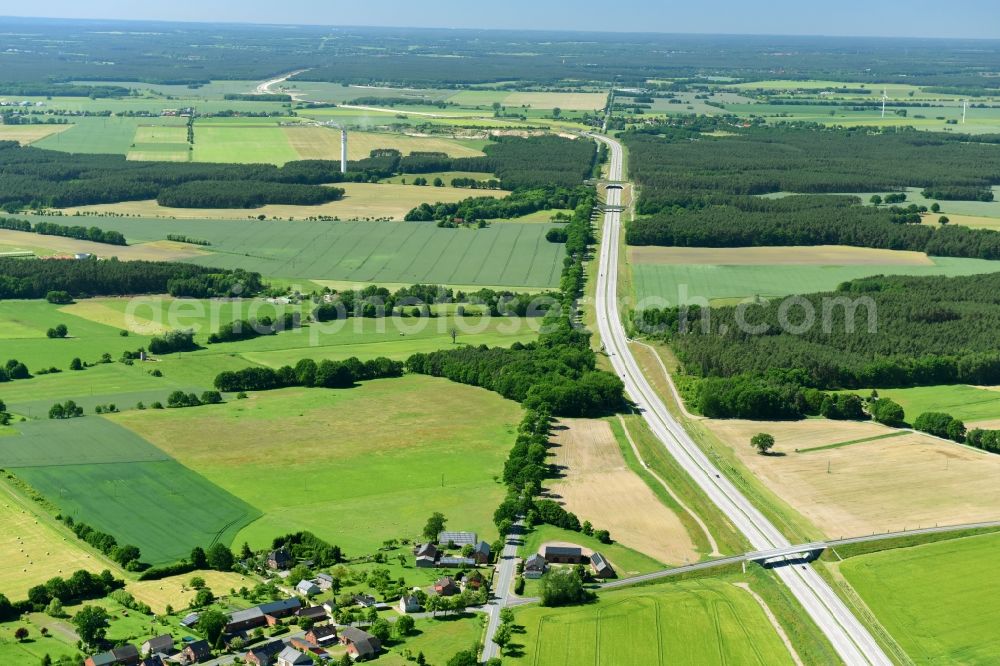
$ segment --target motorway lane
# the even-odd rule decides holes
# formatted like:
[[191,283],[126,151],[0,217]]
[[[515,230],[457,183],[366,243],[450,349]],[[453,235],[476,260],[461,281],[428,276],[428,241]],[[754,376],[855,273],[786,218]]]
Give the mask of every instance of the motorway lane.
[[[630,350],[619,312],[617,290],[621,214],[613,208],[606,212],[601,247],[596,305],[599,330],[613,367],[625,384],[626,391],[637,405],[654,434],[709,497],[746,536],[754,548],[765,551],[792,545],[714,466],[667,409],[641,372]],[[830,641],[841,657],[848,664],[888,664],[892,663],[867,630],[810,565],[796,565],[775,570]],[[603,136],[593,135],[610,148],[609,180],[621,180],[623,152],[619,142]],[[606,205],[615,207],[621,204],[621,190],[609,189],[606,193]]]

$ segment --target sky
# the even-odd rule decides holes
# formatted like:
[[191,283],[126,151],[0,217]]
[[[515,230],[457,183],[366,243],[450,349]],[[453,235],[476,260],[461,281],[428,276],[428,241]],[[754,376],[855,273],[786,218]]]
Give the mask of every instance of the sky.
[[808,35],[1000,38],[1000,20],[996,19],[996,0],[838,0],[832,3],[809,0],[683,0],[575,0],[503,0],[494,3],[475,0],[301,0],[280,3],[273,0],[49,0],[33,4],[19,0],[0,0],[0,16],[19,16],[296,24],[468,28],[552,29],[636,32]]

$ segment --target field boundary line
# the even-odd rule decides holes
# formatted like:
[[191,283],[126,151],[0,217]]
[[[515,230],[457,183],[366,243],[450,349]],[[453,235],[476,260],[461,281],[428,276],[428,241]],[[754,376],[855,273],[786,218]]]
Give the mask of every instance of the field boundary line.
[[911,434],[911,431],[905,430],[901,430],[893,432],[852,440],[802,449],[796,449],[795,452],[800,454],[805,453],[839,448],[851,445],[891,438]]
[[788,651],[793,660],[797,666],[804,666],[804,662],[802,661],[790,639],[765,600],[750,587],[749,583],[743,582],[732,583],[735,586],[746,591],[759,605]]
[[719,549],[718,544],[705,523],[673,490],[665,480],[652,470],[642,457],[628,429],[623,417],[619,414],[618,416],[619,422],[634,453],[641,466],[654,478],[658,481],[665,490],[680,507],[699,525],[707,539],[712,549],[711,556],[718,557],[722,555]]

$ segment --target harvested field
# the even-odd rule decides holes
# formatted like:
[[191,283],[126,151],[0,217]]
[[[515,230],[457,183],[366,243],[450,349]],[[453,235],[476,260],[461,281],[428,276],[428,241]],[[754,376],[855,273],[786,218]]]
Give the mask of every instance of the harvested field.
[[0,125],[0,141],[17,141],[22,145],[26,145],[42,139],[46,137],[63,131],[72,126],[68,124],[56,125],[58,124],[44,125]]
[[97,573],[108,567],[106,563],[77,545],[73,540],[58,533],[55,528],[40,521],[30,512],[20,504],[20,500],[2,488],[0,493],[0,550],[4,564],[0,569],[0,593],[13,600],[25,598],[28,588],[45,582],[55,576],[67,577],[76,570],[84,569]]
[[[421,137],[395,133],[381,133],[348,131],[348,156],[352,161],[369,157],[372,150],[383,148],[397,149],[404,154],[415,152],[443,152],[453,157],[463,157],[482,156],[482,152],[457,141],[440,137]],[[326,127],[304,126],[283,128],[290,144],[302,159],[322,159],[339,160],[341,152],[341,137],[339,129]]]
[[126,260],[174,261],[208,254],[204,251],[187,244],[162,241],[126,246],[118,246],[58,236],[50,236],[33,233],[0,229],[0,244],[19,247],[36,248],[56,254],[89,253],[102,258],[115,257]]
[[273,204],[250,209],[225,209],[173,208],[161,206],[154,200],[133,201],[108,204],[100,204],[63,209],[66,214],[107,212],[117,215],[188,219],[245,219],[262,215],[268,218],[289,218],[302,219],[314,216],[338,217],[344,220],[364,218],[386,218],[401,220],[413,208],[424,202],[456,202],[471,196],[485,196],[504,197],[510,193],[497,190],[481,190],[471,191],[467,189],[380,183],[341,183],[336,186],[346,190],[342,200],[316,205],[293,205]]
[[527,105],[533,108],[548,109],[558,107],[564,110],[579,110],[583,111],[600,109],[604,107],[607,101],[607,95],[603,93],[562,93],[532,92],[513,92],[503,99],[503,103],[508,106],[518,106]]
[[934,265],[930,258],[922,252],[888,250],[832,245],[802,247],[756,247],[734,248],[666,247],[643,246],[629,247],[629,262],[635,264],[679,264],[768,266],[773,265],[876,265],[880,266],[897,265]]
[[60,311],[97,323],[122,329],[126,329],[131,333],[142,335],[155,335],[172,330],[167,325],[144,318],[140,318],[136,312],[128,316],[124,316],[122,311],[108,305],[117,301],[127,301],[127,299],[108,299],[103,301],[91,299],[86,299],[60,308]]
[[567,429],[557,430],[554,440],[555,462],[561,469],[564,476],[548,485],[548,490],[582,520],[588,520],[598,528],[608,529],[615,540],[628,547],[666,563],[678,563],[697,560],[699,555],[684,526],[675,514],[662,504],[641,478],[628,469],[608,422],[602,420],[564,419],[559,423]]
[[164,613],[167,605],[180,609],[188,607],[197,592],[187,584],[195,576],[204,579],[206,586],[218,596],[227,594],[230,589],[244,587],[252,589],[257,582],[235,572],[223,572],[208,570],[201,570],[196,572],[164,578],[159,580],[128,582],[126,588],[138,601],[148,604],[155,613]]
[[[1000,486],[995,482],[1000,474],[1000,457],[916,433],[798,454],[793,449],[827,445],[875,436],[893,431],[872,424],[837,422],[817,419],[791,423],[707,420],[703,421],[763,484],[816,525],[828,537],[850,536],[925,526],[994,520],[1000,518]],[[777,455],[760,456],[749,446],[749,438],[759,431],[775,435]]]
[[[1000,218],[994,217],[979,216],[955,214],[946,214],[949,220],[949,224],[984,229],[1000,229]],[[938,226],[938,219],[942,214],[931,214],[923,216],[923,223],[929,225]]]

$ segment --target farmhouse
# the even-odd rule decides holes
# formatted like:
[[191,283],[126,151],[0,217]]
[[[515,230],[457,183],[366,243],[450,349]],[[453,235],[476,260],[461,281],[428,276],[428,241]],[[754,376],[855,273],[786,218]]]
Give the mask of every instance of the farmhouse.
[[246,662],[255,666],[271,666],[277,655],[286,647],[282,640],[275,640],[270,642],[256,647],[247,652],[245,658]]
[[[301,607],[301,602],[296,597],[287,599],[270,602],[259,606],[260,610],[267,616],[271,618],[278,619],[292,615],[295,611]],[[268,624],[273,624],[273,621],[269,620]]]
[[182,653],[188,664],[198,663],[211,657],[211,649],[209,643],[205,640],[198,640],[187,645],[182,652]]
[[323,621],[328,618],[327,611],[321,606],[311,606],[311,607],[299,609],[295,614],[298,618],[311,620],[315,622]]
[[534,579],[540,578],[545,572],[547,566],[545,558],[538,554],[534,554],[525,560],[523,570],[523,574],[525,578]]
[[443,531],[438,534],[437,544],[455,544],[456,546],[471,545],[475,545],[478,541],[476,532],[460,532]]
[[542,548],[541,554],[547,563],[570,564],[578,564],[583,560],[582,549],[577,546],[557,546],[547,545]]
[[282,547],[270,552],[268,556],[267,567],[273,570],[280,570],[288,568],[292,564],[293,559],[287,548]]
[[474,570],[464,577],[462,581],[462,590],[468,590],[479,591],[486,583],[486,579],[480,571]]
[[484,565],[489,563],[491,552],[490,545],[483,541],[479,541],[476,545],[471,556],[476,562],[478,564]]
[[375,597],[365,594],[355,594],[352,598],[354,602],[364,608],[368,608],[373,607],[377,604]]
[[173,640],[172,636],[168,634],[164,634],[150,639],[144,642],[140,647],[140,651],[143,656],[147,656],[160,653],[165,654],[171,654],[174,650]]
[[330,598],[321,604],[323,608],[329,615],[333,615],[337,607],[335,598]]
[[253,607],[248,609],[232,612],[229,616],[229,620],[224,629],[224,633],[231,634],[238,633],[266,625],[267,621],[266,617],[259,607]]
[[230,613],[229,620],[223,631],[228,634],[237,633],[267,625],[271,626],[275,625],[277,619],[289,616],[296,612],[301,606],[301,602],[296,598],[291,598],[259,605],[251,608]]
[[438,549],[434,543],[425,543],[423,544],[419,544],[413,548],[414,555],[418,558],[423,557],[429,557],[435,560],[439,553]]
[[199,613],[194,612],[187,615],[180,621],[180,625],[186,628],[189,628],[195,625],[198,621],[200,617]]
[[398,608],[400,613],[406,614],[418,612],[422,609],[418,599],[415,595],[405,595],[401,597]]
[[140,659],[139,651],[134,645],[126,644],[109,651],[88,657],[85,661],[85,666],[134,666],[138,664]]
[[336,627],[332,625],[324,625],[314,627],[305,634],[305,639],[313,645],[324,647],[337,641],[338,637]]
[[590,557],[590,565],[596,577],[601,578],[609,578],[615,576],[615,572],[604,556],[597,552],[593,552]]
[[446,556],[439,559],[438,564],[439,567],[450,568],[475,567],[477,562],[471,558],[455,556]]
[[347,652],[356,660],[364,660],[372,658],[379,653],[381,649],[381,645],[378,639],[364,631],[353,627],[344,627],[341,632],[340,637],[340,644],[347,646]]
[[333,586],[333,578],[330,574],[324,573],[319,573],[314,580],[314,581],[319,588],[323,591],[330,590]]
[[279,654],[277,660],[277,666],[311,666],[313,662],[311,658],[295,649],[291,647],[285,647]]
[[435,558],[427,556],[418,556],[415,563],[417,568],[433,568],[437,566],[437,562]]
[[320,593],[321,589],[317,584],[309,580],[301,580],[296,587],[296,592],[307,597],[310,597]]
[[459,593],[459,587],[449,575],[440,579],[434,583],[434,591],[441,596],[451,596]]

